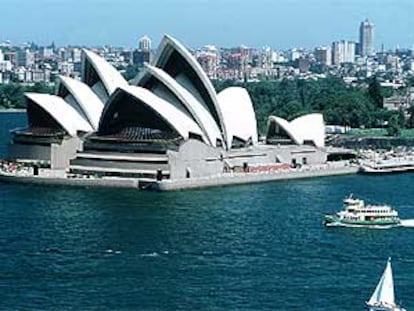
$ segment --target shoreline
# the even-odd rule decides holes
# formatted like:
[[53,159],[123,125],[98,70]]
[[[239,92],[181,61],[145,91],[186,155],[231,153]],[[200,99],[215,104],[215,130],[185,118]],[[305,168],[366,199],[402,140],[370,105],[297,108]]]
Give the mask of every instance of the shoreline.
[[344,175],[357,174],[359,171],[359,166],[345,166],[343,167],[331,167],[314,170],[304,170],[281,172],[249,173],[235,173],[228,175],[221,174],[216,176],[189,179],[171,180],[164,180],[157,182],[151,186],[153,190],[164,192],[165,191],[172,191],[192,189],[201,189],[206,188],[248,184],[252,184],[276,181],[284,181],[298,179],[307,179],[325,177]]
[[280,172],[250,173],[231,173],[221,174],[213,176],[187,179],[167,180],[155,181],[141,180],[129,178],[77,178],[55,177],[27,176],[0,174],[0,182],[43,185],[48,186],[92,187],[97,188],[125,188],[137,190],[146,190],[164,192],[193,189],[202,189],[206,188],[258,183],[276,181],[280,181],[298,179],[303,179],[354,174],[358,173],[359,166],[335,166],[333,167],[328,167],[312,170],[303,170]]

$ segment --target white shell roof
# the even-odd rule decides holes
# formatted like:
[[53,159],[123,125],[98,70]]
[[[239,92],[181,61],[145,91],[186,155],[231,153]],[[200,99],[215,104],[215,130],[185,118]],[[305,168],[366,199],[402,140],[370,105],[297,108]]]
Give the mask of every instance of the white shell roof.
[[207,143],[213,146],[216,146],[217,139],[223,140],[220,130],[217,124],[206,107],[199,102],[187,89],[182,86],[168,74],[159,68],[146,64],[145,63],[146,72],[141,78],[142,81],[145,77],[145,75],[151,75],[159,81],[172,92],[189,111],[207,138]]
[[224,121],[225,130],[227,134],[227,145],[229,149],[232,146],[233,136],[235,136],[246,141],[250,138],[252,139],[252,143],[255,144],[258,142],[258,138],[257,123],[255,113],[252,102],[248,93],[244,88],[238,87],[229,87],[218,94],[218,100]]
[[78,104],[84,112],[88,120],[92,126],[96,130],[99,125],[99,121],[104,105],[104,104],[92,90],[84,83],[80,81],[67,77],[63,76],[59,76],[59,80],[60,82],[76,100]]
[[305,115],[295,119],[290,122],[282,118],[274,116],[269,116],[268,127],[272,121],[277,123],[280,127],[284,129],[291,139],[297,144],[301,145],[307,140],[313,141],[317,147],[324,147],[325,142],[325,137],[323,115],[318,113],[311,114]]
[[[109,99],[108,103],[105,107],[102,117],[101,122],[105,122],[106,116],[106,112],[112,104],[116,103],[116,94],[119,92],[125,92],[133,96],[153,110],[158,115],[161,117],[185,139],[189,139],[189,133],[191,132],[198,135],[203,136],[203,134],[199,126],[191,118],[176,107],[144,88],[135,86],[124,86],[118,88],[114,95]],[[103,124],[99,125],[103,127]]]
[[[109,95],[110,95],[115,91],[117,87],[123,86],[128,84],[119,71],[118,71],[103,58],[91,51],[86,49],[82,50],[86,58],[94,68],[105,87]],[[84,81],[85,71],[82,76]]]
[[270,116],[268,120],[268,128],[271,122],[274,122],[284,130],[287,134],[295,143],[299,145],[303,144],[303,138],[297,133],[294,130],[291,126],[290,122],[282,118],[274,116]]
[[[177,51],[196,73],[214,106],[212,109],[214,109],[219,119],[218,122],[219,122],[218,126],[222,130],[225,141],[225,144],[227,135],[225,131],[223,118],[217,98],[216,92],[211,82],[204,71],[201,66],[191,53],[177,40],[168,35],[164,35],[158,49],[158,52],[153,62],[154,66],[162,69],[172,52],[170,51]],[[191,91],[202,104],[207,105],[202,99],[196,88],[191,81],[179,76],[175,78],[175,79],[188,90]]]
[[324,147],[325,143],[325,127],[324,122],[323,115],[319,113],[312,113],[299,117],[295,119],[290,122],[291,126],[294,128],[295,132],[299,134],[304,140],[310,140],[314,141],[315,145],[319,147]]
[[42,108],[48,113],[66,130],[68,134],[75,137],[78,131],[90,132],[94,131],[88,121],[83,118],[81,114],[77,111],[73,107],[60,97],[54,95],[33,93],[25,93],[25,96],[33,102]]

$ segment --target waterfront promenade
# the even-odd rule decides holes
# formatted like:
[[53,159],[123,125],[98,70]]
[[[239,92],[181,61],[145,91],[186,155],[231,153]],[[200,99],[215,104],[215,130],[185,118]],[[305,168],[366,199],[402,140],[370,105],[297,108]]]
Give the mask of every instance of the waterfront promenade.
[[325,165],[321,165],[305,167],[298,169],[253,173],[227,173],[214,176],[200,178],[173,180],[164,180],[156,183],[153,186],[155,190],[164,191],[180,190],[196,188],[200,188],[220,186],[224,186],[242,184],[249,184],[274,181],[323,177],[341,175],[356,174],[360,167],[356,165],[332,164],[327,164]]
[[211,187],[258,183],[263,182],[309,178],[314,178],[328,176],[356,174],[359,168],[357,165],[349,165],[348,162],[333,163],[303,167],[296,169],[279,170],[279,171],[235,173],[224,173],[208,177],[170,180],[166,179],[160,181],[156,181],[141,179],[110,177],[112,178],[86,178],[48,175],[38,176],[32,176],[25,174],[12,174],[4,172],[0,174],[0,181],[18,183],[44,185],[86,187],[113,188],[126,188],[139,190],[169,191]]

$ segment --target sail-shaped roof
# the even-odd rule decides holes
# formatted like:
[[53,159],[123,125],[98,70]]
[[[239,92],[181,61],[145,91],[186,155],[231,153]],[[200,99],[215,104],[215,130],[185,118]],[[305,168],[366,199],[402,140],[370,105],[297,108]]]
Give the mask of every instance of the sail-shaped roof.
[[268,130],[267,137],[272,136],[272,131],[276,128],[272,125],[275,124],[283,130],[296,144],[301,145],[310,140],[315,146],[320,147],[324,147],[324,143],[325,137],[323,115],[321,114],[315,113],[302,116],[289,122],[282,118],[274,116],[270,116],[268,119]]
[[309,114],[296,118],[289,123],[296,133],[303,138],[303,140],[313,141],[317,147],[323,147],[325,143],[325,127],[324,122],[323,115],[319,113],[313,113]]
[[185,88],[164,71],[156,67],[146,64],[145,66],[145,70],[136,83],[141,86],[150,90],[155,94],[163,98],[189,114],[199,126],[203,132],[208,144],[215,146],[218,140],[223,140],[219,127],[205,106],[203,105]]
[[154,60],[153,65],[161,69],[167,73],[196,97],[199,102],[206,107],[219,127],[224,137],[225,141],[227,141],[222,114],[218,102],[216,93],[214,87],[201,66],[194,57],[183,45],[173,38],[165,34],[159,46],[158,52]]
[[[303,143],[303,139],[294,130],[290,125],[290,123],[286,120],[282,118],[275,116],[271,116],[268,118],[267,135],[268,137],[273,135],[272,130],[275,130],[277,125],[294,143],[299,145]],[[274,125],[276,126],[272,126],[272,122]]]
[[190,138],[191,134],[195,134],[202,138],[203,134],[196,122],[178,108],[144,88],[135,86],[124,86],[118,88],[111,97],[104,109],[99,127],[99,133],[106,133],[108,129],[119,121],[127,125],[132,124],[135,126],[140,126],[150,128],[159,128],[162,130],[176,131],[182,138],[186,139]]
[[111,94],[115,91],[117,87],[124,86],[128,84],[118,70],[108,63],[105,59],[91,51],[83,48],[82,53],[82,81],[92,88],[99,98],[104,102],[108,99]]
[[54,95],[33,93],[25,93],[26,98],[34,104],[39,106],[51,116],[57,123],[61,125],[64,130],[71,136],[76,136],[78,131],[89,132],[93,130],[91,126],[87,120],[74,108],[62,98]]
[[104,104],[92,90],[84,83],[78,80],[71,78],[63,76],[59,76],[59,84],[57,90],[57,95],[65,99],[66,101],[71,103],[73,98],[78,106],[82,109],[82,111],[89,122],[96,131],[99,125],[99,121],[104,105]]
[[256,144],[258,141],[257,122],[252,102],[249,95],[245,89],[240,87],[231,87],[224,90],[218,94],[218,100],[223,117],[225,129],[227,136],[227,145],[229,148],[232,146],[233,140],[236,137],[246,142],[250,139],[253,144]]

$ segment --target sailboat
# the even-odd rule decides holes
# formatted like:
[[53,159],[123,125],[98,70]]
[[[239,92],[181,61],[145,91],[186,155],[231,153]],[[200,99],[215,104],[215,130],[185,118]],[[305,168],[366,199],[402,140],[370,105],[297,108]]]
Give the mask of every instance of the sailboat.
[[374,292],[370,298],[366,303],[367,311],[407,311],[405,309],[395,303],[394,285],[391,264],[391,258],[389,258],[385,269],[376,287]]

